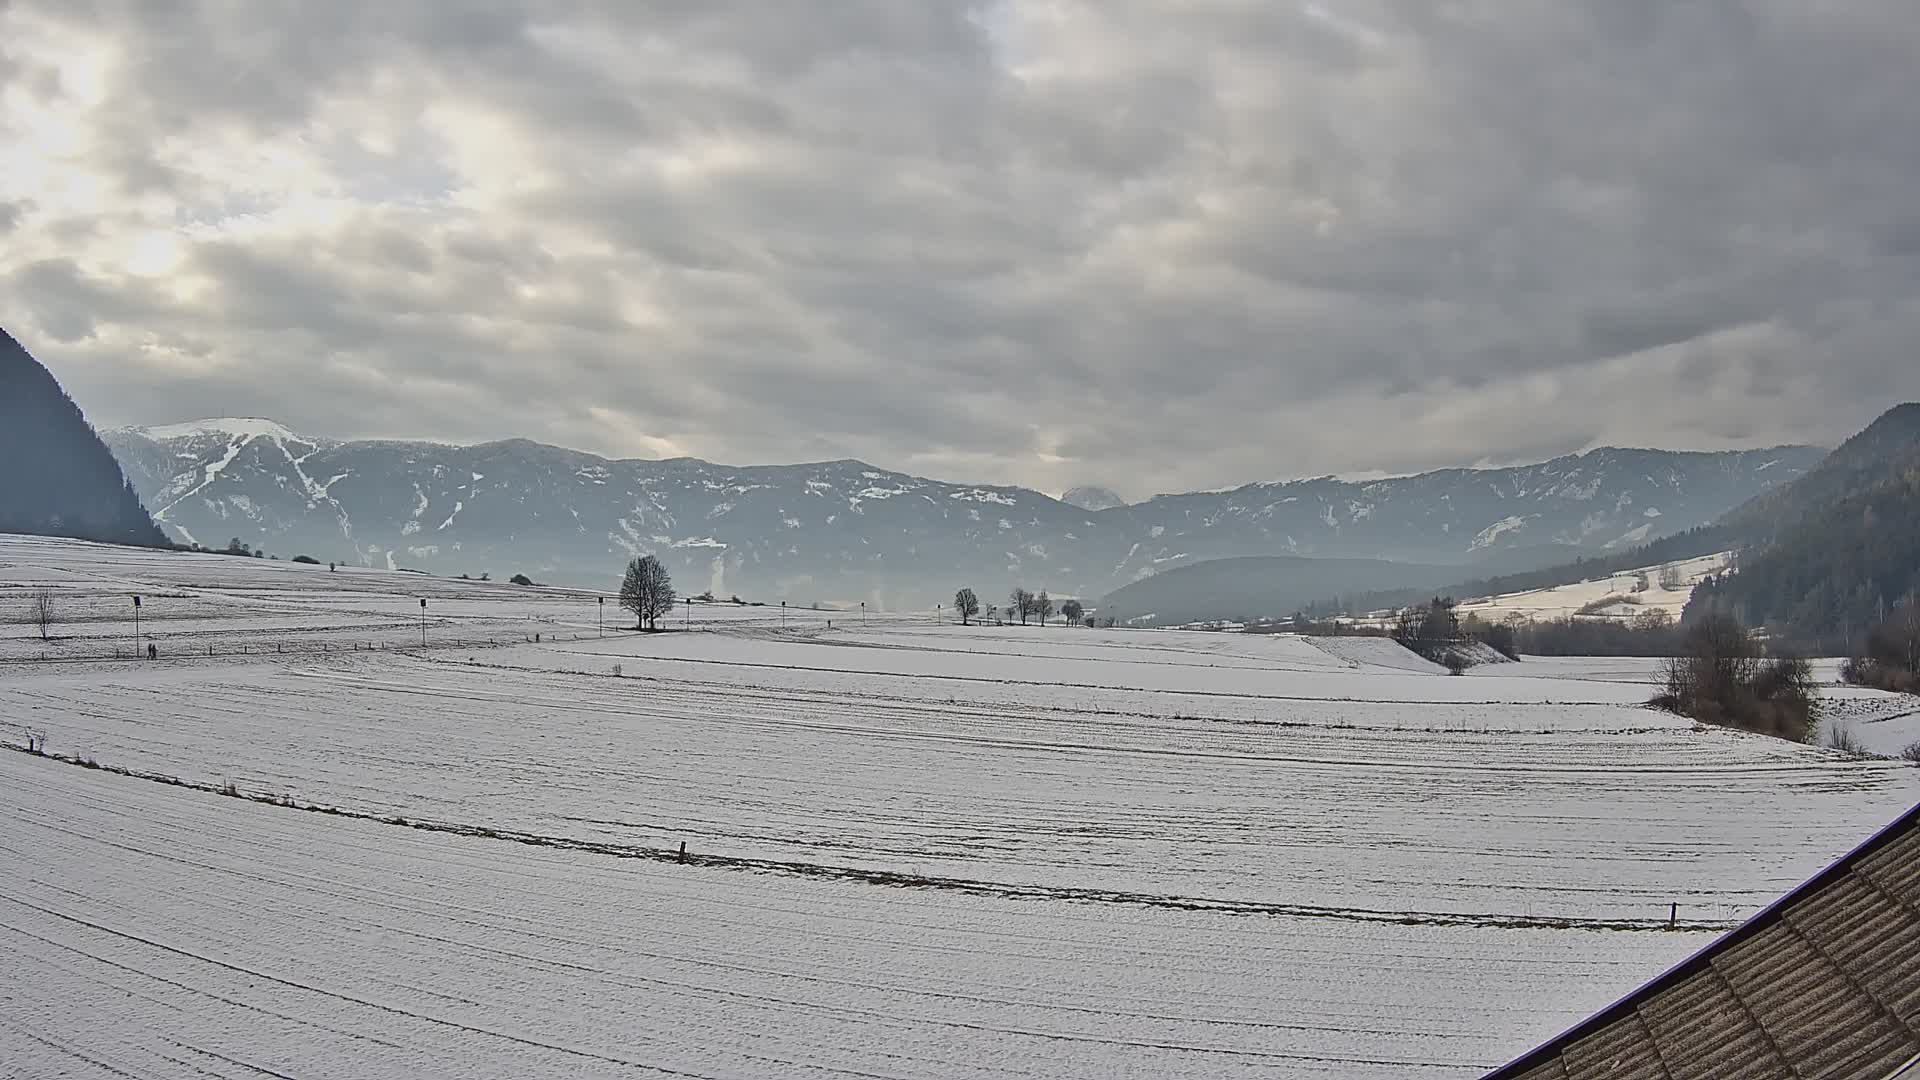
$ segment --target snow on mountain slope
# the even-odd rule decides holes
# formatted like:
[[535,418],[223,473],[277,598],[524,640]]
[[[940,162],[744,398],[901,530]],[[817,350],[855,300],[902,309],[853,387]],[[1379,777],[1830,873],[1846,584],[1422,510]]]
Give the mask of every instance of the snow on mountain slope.
[[1126,500],[1110,489],[1096,486],[1078,486],[1065,491],[1060,497],[1063,502],[1085,510],[1096,511],[1111,509],[1126,505]]
[[338,442],[299,435],[269,420],[220,419],[106,433],[106,440],[164,527],[216,547],[233,537],[272,551],[377,566],[396,564],[443,573],[528,573],[544,580],[601,581],[635,553],[659,553],[685,581],[743,595],[888,607],[931,607],[965,584],[995,598],[1013,582],[1067,596],[1096,597],[1141,577],[1202,560],[1273,553],[1380,558],[1402,562],[1463,563],[1522,548],[1592,548],[1691,528],[1768,487],[1795,478],[1821,456],[1811,447],[1715,455],[1603,449],[1519,469],[1455,470],[1364,483],[1318,479],[1158,497],[1143,503],[1087,511],[1030,489],[947,483],[847,461],[736,467],[689,459],[615,461],[520,439],[463,447],[420,442]]
[[300,437],[276,422],[259,418],[217,418],[170,425],[133,428],[127,430],[139,432],[154,440],[162,441],[211,435],[246,438],[265,436],[290,441],[311,442]]
[[[1696,585],[1709,575],[1726,570],[1732,553],[1723,552],[1703,557],[1625,571],[1572,584],[1462,601],[1457,609],[1462,618],[1471,613],[1494,623],[1515,617],[1530,619],[1560,619],[1582,614],[1598,618],[1626,619],[1658,610],[1678,621]],[[1611,599],[1615,602],[1593,610],[1586,610]],[[1671,579],[1663,572],[1672,569]]]

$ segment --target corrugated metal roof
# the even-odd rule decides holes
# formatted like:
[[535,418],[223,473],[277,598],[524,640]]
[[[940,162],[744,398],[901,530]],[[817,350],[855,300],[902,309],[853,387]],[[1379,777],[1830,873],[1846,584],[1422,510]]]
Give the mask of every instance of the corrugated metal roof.
[[1489,1074],[1486,1080],[1755,1080],[1817,1078],[1884,1080],[1920,1076],[1913,1067],[1920,1054],[1920,807],[1916,807],[1840,860],[1732,932],[1615,1004],[1518,1060]]

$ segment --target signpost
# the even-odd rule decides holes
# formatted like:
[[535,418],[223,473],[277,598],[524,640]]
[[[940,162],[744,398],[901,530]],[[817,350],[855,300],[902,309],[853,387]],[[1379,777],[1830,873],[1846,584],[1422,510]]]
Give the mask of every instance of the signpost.
[[419,602],[422,614],[421,633],[421,641],[423,649],[427,644],[427,612],[428,602],[426,598],[422,597]]
[[132,595],[135,627],[135,654],[137,659],[140,652],[142,637],[140,626],[142,600],[139,594]]
[[601,595],[598,599],[599,625],[599,636],[604,638],[604,609],[605,597]]

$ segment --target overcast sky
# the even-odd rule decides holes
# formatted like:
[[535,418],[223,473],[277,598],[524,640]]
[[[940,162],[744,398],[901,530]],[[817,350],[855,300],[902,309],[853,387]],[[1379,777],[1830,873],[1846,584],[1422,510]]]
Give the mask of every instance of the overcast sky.
[[760,463],[852,457],[931,476],[1042,487],[1102,483],[1130,496],[1267,479],[1535,460],[1600,444],[1712,447],[1836,441],[1920,388],[1920,15],[1914,0],[1321,0],[1006,0],[999,2],[696,0],[0,0],[0,322],[52,368],[100,426],[261,414],[314,434],[480,440],[519,435],[607,454]]

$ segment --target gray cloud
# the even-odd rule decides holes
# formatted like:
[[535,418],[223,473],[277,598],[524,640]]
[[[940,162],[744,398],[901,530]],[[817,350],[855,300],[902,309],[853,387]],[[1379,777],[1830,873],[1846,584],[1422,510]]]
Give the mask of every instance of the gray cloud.
[[109,424],[247,411],[327,434],[540,439],[602,452],[762,461],[849,455],[941,476],[1047,487],[1096,482],[1133,494],[1291,476],[1520,460],[1605,443],[1708,446],[1841,438],[1894,400],[1920,396],[1920,205],[1911,180],[1920,173],[1919,16],[1905,0],[1869,0],[1818,13],[1780,0],[1534,4],[1361,0],[1348,4],[1069,2],[767,4],[487,0],[457,5],[16,0],[0,8],[0,146],[26,147],[0,175],[0,274],[14,303],[0,315]]

